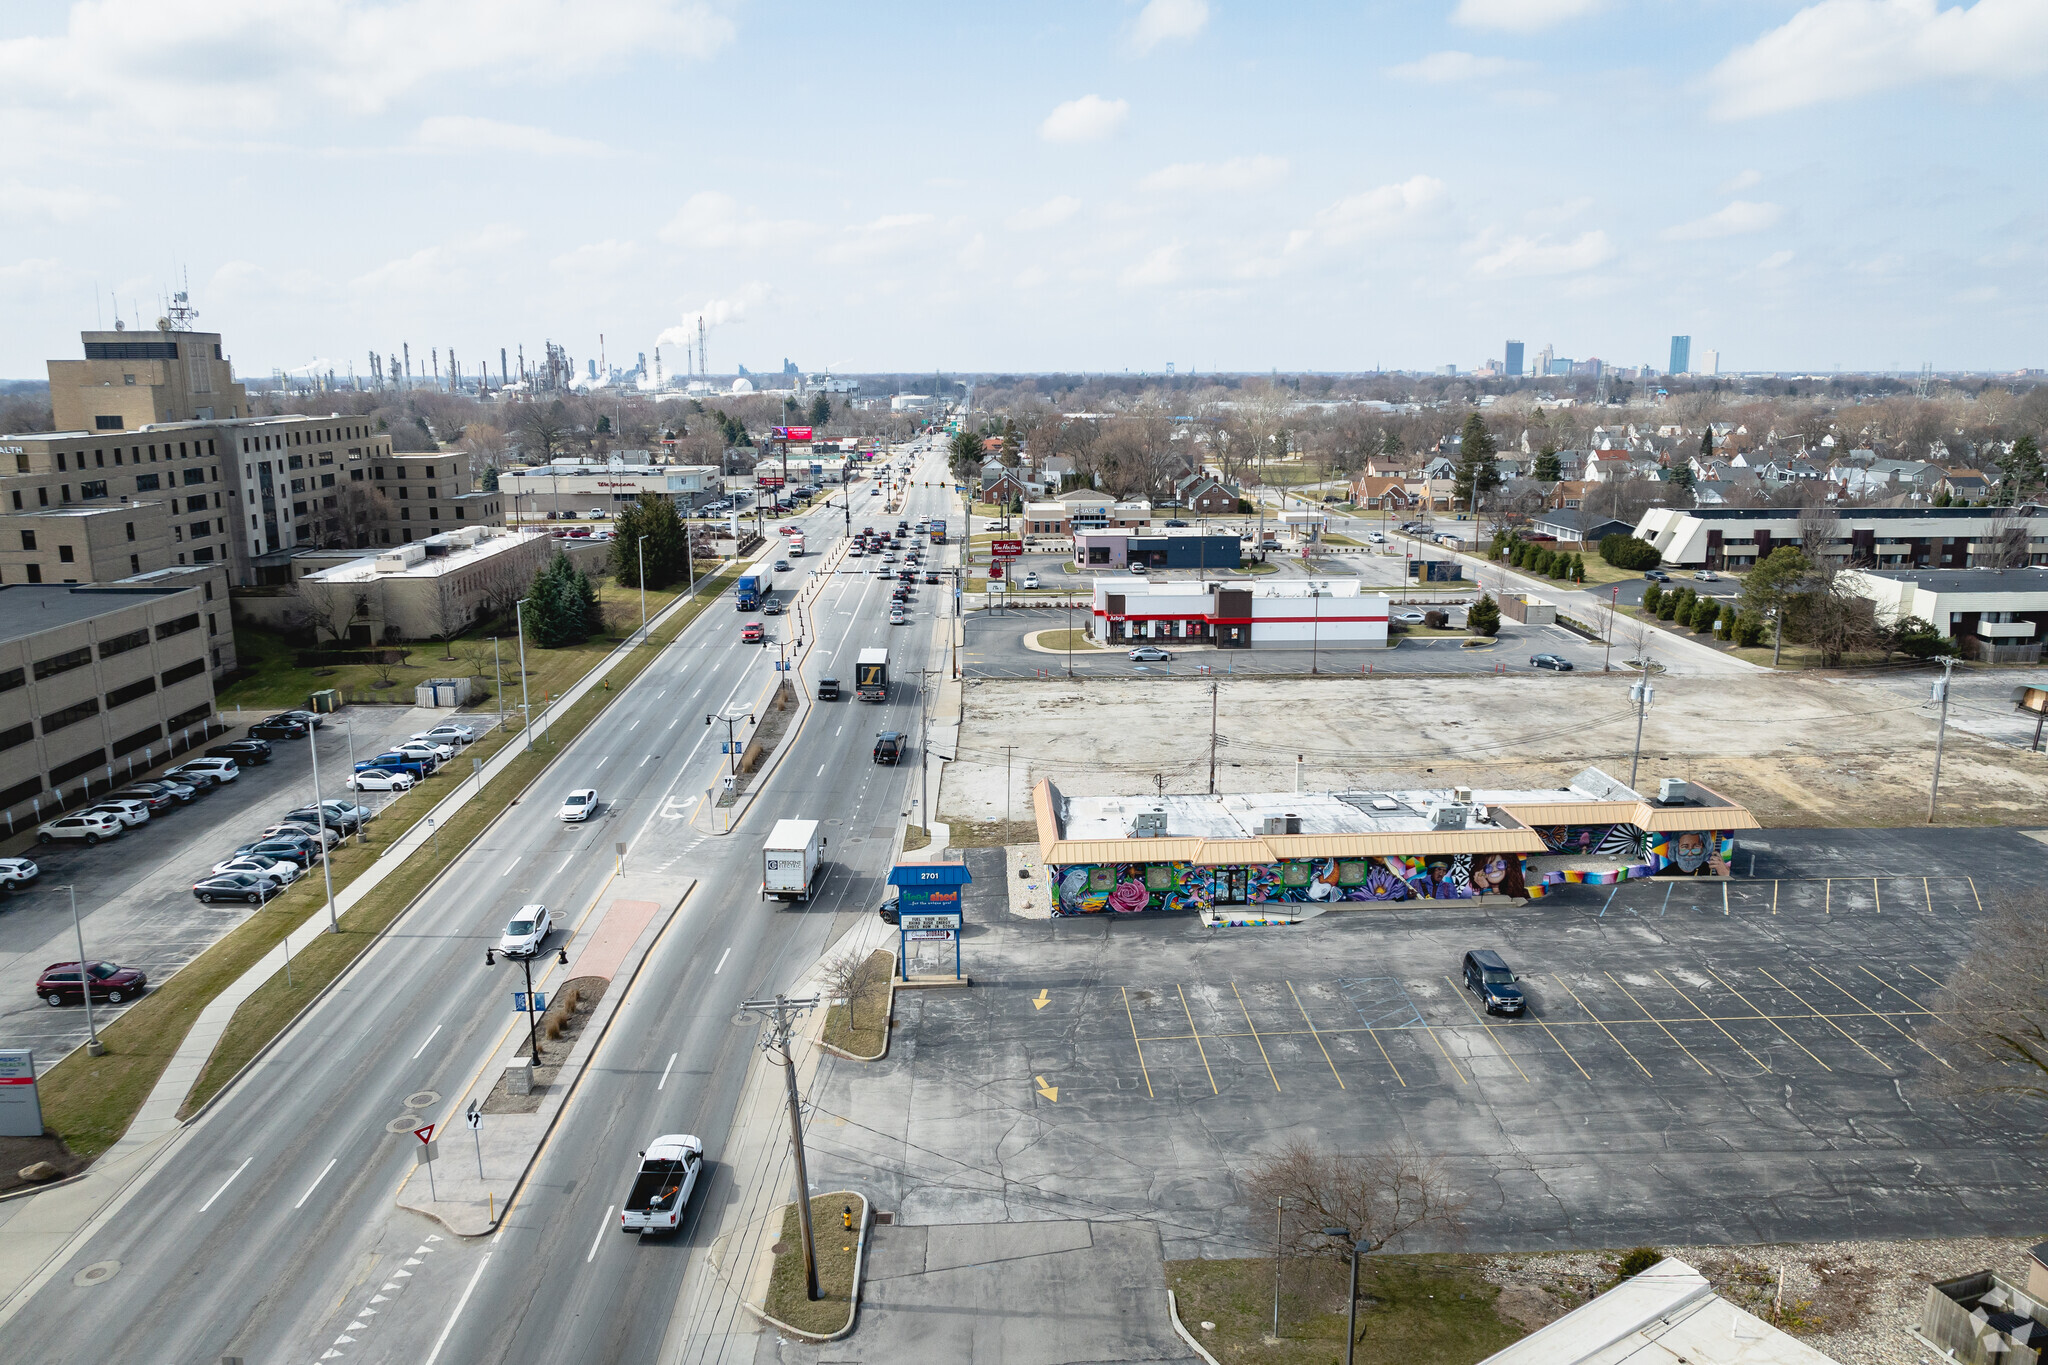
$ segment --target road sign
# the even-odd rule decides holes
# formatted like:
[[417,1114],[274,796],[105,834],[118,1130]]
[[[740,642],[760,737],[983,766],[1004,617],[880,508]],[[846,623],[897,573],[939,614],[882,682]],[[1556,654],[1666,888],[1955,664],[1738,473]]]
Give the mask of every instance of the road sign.
[[482,1115],[479,1109],[471,1108],[465,1115],[467,1125],[473,1130],[480,1128]]
[[991,555],[997,558],[1018,558],[1024,553],[1024,547],[1021,539],[997,539],[991,542]]
[[415,1136],[424,1144],[430,1144],[435,1128],[433,1124],[413,1130]]
[[959,927],[961,916],[952,914],[907,914],[901,916],[901,927],[906,931],[952,930]]
[[950,941],[954,935],[954,930],[948,929],[927,929],[906,931],[905,937],[912,941]]
[[37,1137],[43,1133],[44,1127],[32,1049],[0,1049],[0,1136],[18,1136]]

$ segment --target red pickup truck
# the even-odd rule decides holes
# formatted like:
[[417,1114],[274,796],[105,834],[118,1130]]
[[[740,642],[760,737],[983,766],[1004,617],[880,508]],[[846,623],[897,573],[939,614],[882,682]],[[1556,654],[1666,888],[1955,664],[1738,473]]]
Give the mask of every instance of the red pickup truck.
[[764,638],[764,630],[762,625],[757,622],[745,624],[742,630],[741,639],[743,643],[755,643],[762,642]]

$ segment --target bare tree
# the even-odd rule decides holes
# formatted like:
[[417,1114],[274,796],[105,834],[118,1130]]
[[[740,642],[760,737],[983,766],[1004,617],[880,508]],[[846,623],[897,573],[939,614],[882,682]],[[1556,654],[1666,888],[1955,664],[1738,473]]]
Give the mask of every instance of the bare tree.
[[[1994,900],[1989,917],[1978,926],[1973,949],[1956,968],[1933,1004],[1933,1034],[1968,1055],[1970,1066],[1949,1064],[1939,1079],[1953,1094],[2000,1095],[2036,1100],[2048,1099],[2048,964],[2029,949],[2048,928],[2048,892],[2030,889],[2009,893]],[[1977,1064],[1977,1054],[1986,1055],[1999,1066]]]
[[298,605],[297,615],[312,628],[316,645],[320,643],[322,635],[335,643],[344,640],[353,621],[368,610],[368,593],[359,585],[300,577],[292,586]]
[[1873,604],[1851,588],[1853,581],[1845,576],[1856,558],[1853,547],[1840,548],[1840,515],[1826,504],[1810,503],[1802,508],[1798,521],[1801,548],[1810,566],[1791,605],[1793,628],[1818,650],[1824,667],[1839,667],[1848,652],[1875,646],[1878,634]]
[[444,660],[455,660],[454,637],[472,620],[472,613],[450,574],[443,573],[437,576],[435,583],[434,613],[436,632],[444,644]]
[[2030,561],[2029,544],[2031,523],[2025,509],[2006,505],[2000,505],[1992,509],[1986,532],[1980,537],[1974,557],[1978,566],[1998,571],[2026,567]]

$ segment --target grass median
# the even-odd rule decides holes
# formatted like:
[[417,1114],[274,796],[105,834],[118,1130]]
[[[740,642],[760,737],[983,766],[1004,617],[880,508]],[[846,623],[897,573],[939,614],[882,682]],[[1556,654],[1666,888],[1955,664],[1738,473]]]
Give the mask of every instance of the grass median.
[[[77,1050],[44,1075],[39,1084],[45,1121],[77,1155],[93,1159],[119,1140],[207,1004],[266,957],[276,957],[279,970],[239,1008],[180,1112],[189,1113],[211,1097],[324,987],[342,973],[411,902],[548,764],[684,628],[718,598],[737,570],[706,581],[699,596],[612,669],[610,690],[596,689],[551,719],[548,741],[515,759],[441,829],[440,840],[418,849],[340,920],[341,933],[322,936],[292,960],[288,988],[280,945],[292,928],[325,911],[324,886],[317,870],[218,941],[100,1032],[108,1052],[97,1059]],[[386,807],[373,828],[394,840],[452,789],[450,782],[432,779]],[[366,846],[350,843],[335,849],[330,858],[337,894],[370,867],[381,850],[381,840]],[[469,751],[482,759],[520,738],[515,728],[482,739]],[[587,653],[579,678],[610,651]]]
[[866,1201],[858,1194],[842,1192],[812,1197],[811,1208],[820,1299],[808,1300],[798,1210],[794,1203],[785,1205],[782,1232],[765,1304],[766,1312],[779,1321],[809,1333],[827,1335],[840,1331],[850,1324],[854,1310],[854,1270],[859,1240],[865,1227]]

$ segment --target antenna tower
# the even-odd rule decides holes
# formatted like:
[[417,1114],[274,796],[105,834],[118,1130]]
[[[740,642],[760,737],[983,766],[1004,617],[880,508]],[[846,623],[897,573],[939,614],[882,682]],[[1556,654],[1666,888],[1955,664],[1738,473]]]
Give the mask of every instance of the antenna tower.
[[698,320],[698,347],[697,366],[699,378],[708,378],[708,366],[706,358],[706,330],[703,317],[700,313]]
[[1924,361],[1921,368],[1916,388],[1917,396],[1923,399],[1931,397],[1933,382],[1933,374],[1931,361]]

